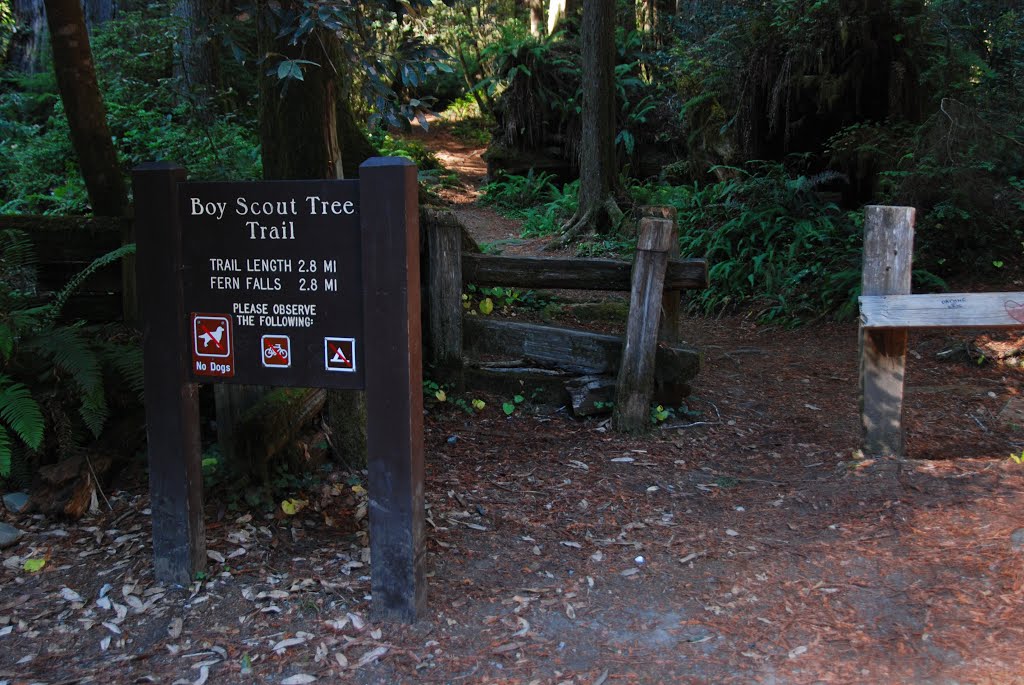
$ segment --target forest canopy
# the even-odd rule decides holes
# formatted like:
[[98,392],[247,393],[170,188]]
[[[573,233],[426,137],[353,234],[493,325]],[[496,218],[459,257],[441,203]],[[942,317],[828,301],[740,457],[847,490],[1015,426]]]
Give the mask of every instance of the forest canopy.
[[[1024,254],[1024,16],[1018,3],[1005,0],[733,0],[633,0],[614,3],[612,85],[613,199],[624,212],[573,243],[581,252],[628,252],[632,207],[668,203],[679,210],[682,253],[710,259],[713,285],[697,302],[708,311],[754,302],[762,316],[850,315],[858,284],[861,207],[866,204],[906,204],[918,208],[918,263],[932,286],[944,277],[1016,267]],[[266,144],[266,119],[301,107],[300,89],[312,78],[325,79],[338,101],[336,128],[341,150],[339,162],[350,170],[372,151],[409,153],[435,181],[437,163],[403,135],[437,111],[442,124],[488,146],[490,182],[482,200],[523,218],[528,234],[555,235],[578,210],[580,161],[591,140],[584,137],[584,44],[579,2],[260,2],[223,8],[196,0],[148,3],[87,0],[84,5],[98,80],[120,169],[156,158],[178,161],[203,180],[259,178],[279,152]],[[72,150],[64,104],[57,91],[40,0],[0,0],[0,151],[0,213],[86,213],[92,208]]]

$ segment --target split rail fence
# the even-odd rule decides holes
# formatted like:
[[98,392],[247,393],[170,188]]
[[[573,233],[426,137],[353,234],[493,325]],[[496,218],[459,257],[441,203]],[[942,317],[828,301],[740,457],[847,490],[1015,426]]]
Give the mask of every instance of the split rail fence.
[[862,286],[860,301],[860,396],[863,452],[872,456],[901,456],[904,450],[904,435],[902,426],[905,369],[909,330],[957,328],[992,329],[1024,328],[1024,292],[911,294],[911,281],[915,210],[909,207],[868,206],[866,210]]

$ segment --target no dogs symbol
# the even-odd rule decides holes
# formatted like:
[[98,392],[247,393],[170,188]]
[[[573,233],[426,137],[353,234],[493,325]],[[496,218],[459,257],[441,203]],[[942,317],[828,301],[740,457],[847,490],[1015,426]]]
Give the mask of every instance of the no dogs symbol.
[[201,376],[226,377],[234,377],[234,357],[231,318],[225,315],[209,314],[192,314],[193,347],[192,352],[192,373]]

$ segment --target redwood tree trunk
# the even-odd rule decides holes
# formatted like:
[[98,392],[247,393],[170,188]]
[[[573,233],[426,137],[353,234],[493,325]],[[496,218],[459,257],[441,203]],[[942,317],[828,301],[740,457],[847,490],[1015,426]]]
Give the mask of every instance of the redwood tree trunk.
[[[318,64],[303,71],[303,80],[290,79],[283,83],[276,76],[277,70],[263,64],[260,79],[260,135],[265,179],[292,179],[343,178],[345,169],[356,169],[374,150],[356,124],[342,84],[346,69],[341,44],[333,32],[318,29],[300,46],[285,45],[276,36],[276,31],[261,15],[259,33],[259,54],[278,53],[290,59],[309,60]],[[364,394],[359,391],[328,391],[328,423],[333,436],[331,443],[338,454],[350,463],[361,465],[366,464],[366,414]]]
[[12,0],[11,8],[15,24],[15,30],[10,40],[3,62],[4,67],[20,73],[36,73],[41,70],[42,52],[45,48],[46,35],[45,24],[46,20],[43,0]]
[[52,46],[56,79],[69,124],[71,140],[77,156],[94,214],[102,216],[118,216],[123,214],[126,207],[126,190],[106,118],[106,110],[98,85],[82,8],[78,0],[46,0],[45,5]]
[[588,0],[584,5],[581,29],[582,55],[582,133],[580,151],[580,176],[579,207],[577,213],[563,228],[563,236],[551,244],[551,248],[562,247],[585,230],[607,228],[622,216],[613,196],[617,185],[617,166],[615,153],[616,117],[614,72],[615,62],[615,0]]
[[530,29],[531,35],[538,37],[543,35],[546,27],[545,20],[544,5],[543,0],[527,0],[527,5],[529,13]]
[[180,80],[182,93],[203,96],[206,90],[217,85],[219,78],[219,68],[218,51],[210,33],[210,27],[219,18],[222,4],[216,0],[178,0],[174,9],[174,14],[180,21],[179,34],[175,46],[174,76]]

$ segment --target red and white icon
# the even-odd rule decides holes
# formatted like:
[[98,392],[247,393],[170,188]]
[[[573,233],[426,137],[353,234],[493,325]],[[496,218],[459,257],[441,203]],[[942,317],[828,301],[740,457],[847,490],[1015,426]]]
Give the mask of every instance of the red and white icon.
[[261,336],[262,364],[265,367],[278,368],[289,368],[291,364],[290,337],[286,335],[265,335]]
[[226,316],[206,315],[197,314],[193,318],[193,329],[194,353],[197,358],[228,358],[232,356],[231,343],[231,325],[230,318]]
[[343,338],[325,337],[325,367],[327,371],[350,372],[356,372],[355,347],[356,342],[354,338]]

